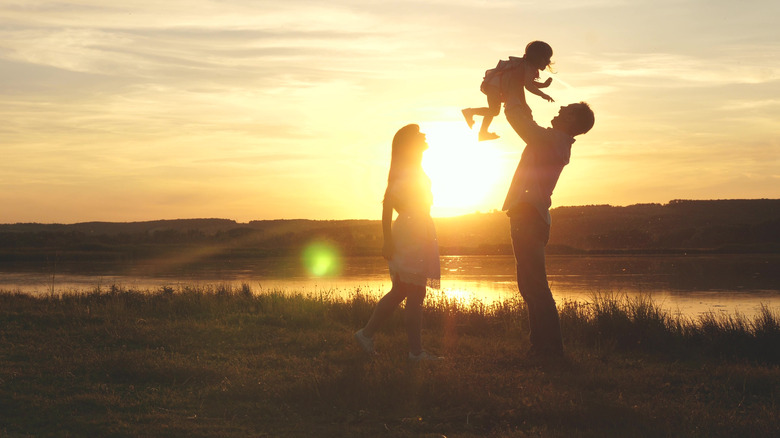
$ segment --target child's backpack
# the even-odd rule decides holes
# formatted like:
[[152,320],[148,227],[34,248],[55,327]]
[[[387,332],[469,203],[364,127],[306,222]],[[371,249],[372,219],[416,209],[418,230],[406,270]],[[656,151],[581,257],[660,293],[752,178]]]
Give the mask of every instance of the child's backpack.
[[486,90],[488,86],[497,87],[500,91],[502,98],[502,102],[507,83],[508,75],[504,74],[523,67],[524,63],[524,58],[520,57],[509,56],[509,60],[499,60],[495,68],[490,69],[486,71],[480,89],[483,93],[487,94]]

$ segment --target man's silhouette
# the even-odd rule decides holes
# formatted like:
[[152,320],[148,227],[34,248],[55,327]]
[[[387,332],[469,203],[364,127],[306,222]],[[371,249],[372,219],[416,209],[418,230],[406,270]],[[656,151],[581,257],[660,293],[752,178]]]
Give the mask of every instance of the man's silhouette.
[[[589,131],[594,124],[594,114],[586,103],[577,103],[561,107],[557,116],[552,119],[552,128],[543,128],[534,122],[528,109],[520,101],[514,100],[505,103],[505,115],[510,124],[526,144],[503,206],[510,219],[512,244],[515,257],[518,288],[527,305],[530,324],[531,355],[562,356],[563,350],[558,311],[547,281],[545,266],[545,247],[549,238],[551,196],[563,168],[569,161],[574,137]],[[513,86],[522,87],[522,82],[518,81]]]

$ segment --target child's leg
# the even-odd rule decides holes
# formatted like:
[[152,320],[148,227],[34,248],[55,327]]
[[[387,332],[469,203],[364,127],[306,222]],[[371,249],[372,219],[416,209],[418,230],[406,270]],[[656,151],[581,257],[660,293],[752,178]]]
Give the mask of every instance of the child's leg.
[[475,123],[474,118],[476,108],[466,108],[462,110],[462,113],[468,125],[469,129],[471,129]]
[[487,97],[488,107],[472,108],[467,108],[462,110],[463,115],[470,129],[474,126],[474,115],[482,116],[483,120],[480,132],[484,134],[492,121],[493,117],[497,116],[500,112],[501,98],[501,92],[499,87],[488,85],[483,84],[483,85],[480,89]]
[[489,127],[492,122],[493,118],[500,113],[501,103],[500,95],[491,93],[487,95],[487,97],[489,108],[482,108],[482,113],[476,113],[483,116],[483,121],[480,128],[480,133],[487,133]]

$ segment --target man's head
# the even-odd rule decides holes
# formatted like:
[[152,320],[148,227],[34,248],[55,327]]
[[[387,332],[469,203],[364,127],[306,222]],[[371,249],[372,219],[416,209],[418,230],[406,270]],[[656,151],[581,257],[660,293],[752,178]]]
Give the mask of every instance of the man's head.
[[553,128],[567,133],[573,137],[574,136],[587,133],[591,129],[594,124],[595,118],[594,114],[588,104],[584,102],[572,104],[560,108],[558,115],[553,118],[551,123]]

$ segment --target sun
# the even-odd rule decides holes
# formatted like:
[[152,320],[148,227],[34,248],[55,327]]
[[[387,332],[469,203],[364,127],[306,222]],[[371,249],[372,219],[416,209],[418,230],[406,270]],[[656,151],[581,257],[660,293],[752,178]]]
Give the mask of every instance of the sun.
[[440,217],[458,215],[501,208],[501,203],[505,194],[506,162],[503,158],[500,141],[477,141],[477,130],[470,130],[464,122],[421,122],[421,131],[425,133],[429,147],[423,158],[423,167],[432,181],[433,200],[432,215]]

